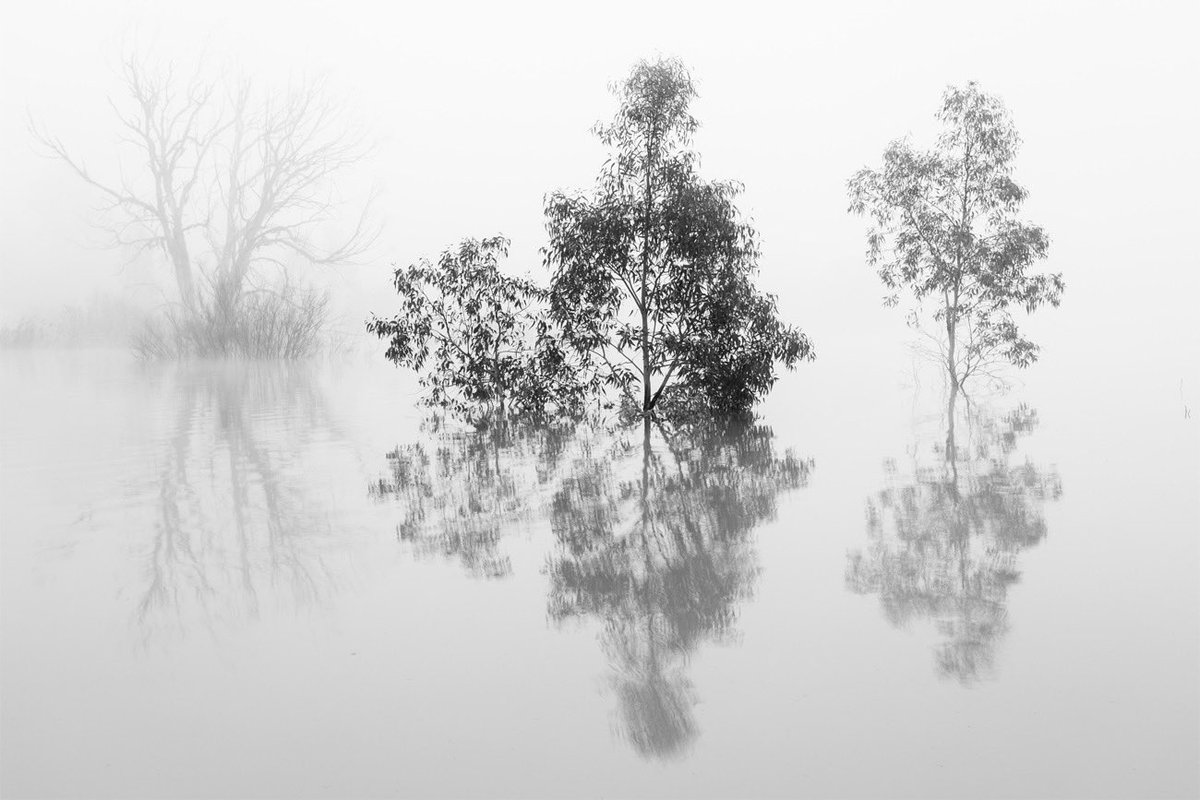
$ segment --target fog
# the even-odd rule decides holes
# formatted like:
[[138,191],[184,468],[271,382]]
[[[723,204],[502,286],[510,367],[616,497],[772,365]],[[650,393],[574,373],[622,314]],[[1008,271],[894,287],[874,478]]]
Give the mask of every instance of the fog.
[[958,4],[756,5],[732,14],[721,6],[608,4],[568,10],[552,5],[400,5],[216,3],[201,6],[24,4],[4,30],[0,174],[5,218],[0,313],[5,320],[83,300],[94,291],[140,291],[152,303],[163,296],[145,285],[162,277],[160,263],[126,264],[128,253],[99,248],[92,210],[99,199],[59,162],[41,156],[28,131],[27,114],[63,139],[99,174],[110,169],[118,130],[106,97],[119,98],[120,55],[135,49],[188,69],[201,58],[210,70],[241,70],[276,88],[305,75],[323,75],[377,146],[341,184],[351,200],[379,190],[374,212],[384,233],[362,265],[306,271],[337,289],[336,304],[351,326],[369,310],[387,311],[390,265],[410,263],[466,236],[505,234],[514,241],[510,267],[544,279],[542,197],[554,189],[590,186],[604,153],[588,129],[614,109],[608,89],[637,59],[658,54],[678,56],[691,68],[699,87],[697,148],[705,176],[744,182],[741,205],[763,236],[762,284],[780,296],[782,310],[811,334],[826,363],[857,358],[905,337],[902,316],[880,309],[878,280],[864,263],[864,223],[846,213],[845,180],[898,137],[929,143],[942,88],[972,80],[1004,99],[1024,140],[1015,175],[1032,193],[1022,212],[1051,234],[1050,268],[1064,273],[1069,288],[1063,313],[1041,315],[1030,323],[1049,372],[1078,366],[1089,372],[1129,360],[1175,373],[1200,362],[1196,331],[1187,321],[1200,285],[1197,254],[1189,245],[1197,210],[1192,188],[1199,176],[1197,82],[1195,4],[1035,3],[963,8]]
[[[1200,582],[1196,573],[1200,504],[1200,252],[1194,247],[1200,179],[1200,6],[1195,3],[588,3],[213,2],[202,4],[37,2],[8,7],[0,33],[0,333],[37,319],[86,331],[83,339],[0,349],[0,790],[7,796],[435,796],[1166,797],[1200,792]],[[758,286],[778,297],[778,316],[810,337],[816,357],[781,375],[752,418],[716,417],[691,425],[643,413],[637,429],[541,419],[472,429],[432,416],[415,372],[389,364],[366,319],[400,314],[392,272],[471,237],[509,237],[505,272],[548,284],[546,195],[593,186],[608,152],[591,129],[617,111],[613,89],[640,59],[679,58],[694,79],[700,176],[742,183],[736,204],[760,235]],[[248,76],[270,98],[315,80],[367,152],[335,175],[332,212],[310,244],[333,251],[367,210],[371,245],[347,264],[287,263],[291,279],[326,292],[337,345],[310,359],[138,358],[125,328],[180,299],[167,254],[106,246],[103,199],[34,135],[57,137],[94,178],[116,184],[145,168],[136,149],[120,149],[121,61],[130,55],[219,82]],[[898,139],[932,147],[943,90],[972,81],[1004,102],[1022,139],[1013,178],[1030,191],[1019,216],[1048,232],[1049,255],[1033,268],[1064,276],[1063,304],[1016,316],[1041,358],[955,405],[942,365],[915,356],[904,301],[893,309],[867,256],[867,219],[849,213],[848,179]],[[96,335],[89,309],[117,318],[118,337]]]

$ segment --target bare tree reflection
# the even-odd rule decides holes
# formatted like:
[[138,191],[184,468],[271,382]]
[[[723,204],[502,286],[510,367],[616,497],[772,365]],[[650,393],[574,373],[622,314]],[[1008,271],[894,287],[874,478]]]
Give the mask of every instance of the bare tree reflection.
[[319,494],[305,483],[305,459],[315,456],[316,438],[336,430],[329,420],[321,394],[305,365],[244,362],[195,363],[176,366],[162,375],[175,404],[157,480],[157,516],[145,568],[145,583],[137,604],[137,616],[146,638],[198,624],[213,627],[234,617],[257,616],[263,602],[303,605],[318,600],[335,579],[327,557],[336,544],[327,511],[319,504]]
[[1029,462],[1011,464],[1020,437],[1037,427],[1037,411],[1024,405],[999,418],[969,410],[966,443],[956,438],[952,415],[949,422],[945,448],[934,448],[943,457],[935,467],[914,462],[912,475],[902,476],[894,463],[888,463],[888,485],[867,503],[868,549],[848,554],[846,585],[857,593],[878,595],[889,622],[899,627],[917,619],[932,619],[943,640],[936,651],[939,674],[969,683],[993,672],[995,647],[1008,628],[1006,605],[1008,588],[1019,580],[1018,557],[1021,551],[1040,542],[1046,534],[1043,505],[1062,496],[1062,483],[1055,470],[1044,471]]
[[790,454],[776,455],[769,428],[742,420],[721,420],[655,431],[645,422],[640,447],[625,441],[578,459],[554,498],[550,516],[558,547],[549,562],[551,619],[561,622],[575,618],[595,618],[603,623],[602,643],[612,665],[620,732],[642,756],[665,758],[684,752],[698,732],[691,710],[696,700],[685,670],[687,659],[700,643],[732,638],[740,601],[752,593],[757,567],[749,535],[756,526],[774,517],[779,493],[805,485],[812,465]]

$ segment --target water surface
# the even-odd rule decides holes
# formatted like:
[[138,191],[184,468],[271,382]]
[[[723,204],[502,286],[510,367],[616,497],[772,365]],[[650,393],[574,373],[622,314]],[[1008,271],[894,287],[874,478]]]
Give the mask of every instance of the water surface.
[[500,435],[425,425],[406,375],[376,363],[138,365],[121,352],[1,353],[0,518],[2,525],[2,789],[7,796],[1180,796],[1198,792],[1198,430],[1168,391],[1073,393],[1052,381],[1018,386],[1002,396],[974,398],[950,439],[939,392],[891,371],[814,369],[784,378],[756,422],[609,430],[545,428]]

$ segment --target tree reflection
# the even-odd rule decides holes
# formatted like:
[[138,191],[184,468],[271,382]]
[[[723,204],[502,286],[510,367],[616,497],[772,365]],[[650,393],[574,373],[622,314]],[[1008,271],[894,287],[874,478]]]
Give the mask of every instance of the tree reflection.
[[951,417],[944,448],[936,448],[940,464],[930,467],[914,463],[912,476],[902,476],[894,463],[888,463],[888,485],[867,503],[867,529],[870,543],[866,550],[849,553],[846,575],[847,586],[857,593],[879,595],[886,617],[897,627],[924,617],[933,620],[943,640],[936,650],[938,673],[968,684],[993,671],[996,644],[1008,629],[1006,603],[1008,588],[1019,580],[1018,557],[1021,551],[1040,542],[1047,533],[1042,510],[1046,501],[1058,499],[1062,493],[1061,481],[1055,470],[1044,471],[1029,462],[1011,464],[1020,437],[1032,431],[1038,423],[1036,410],[1023,405],[1001,418],[969,410],[966,443],[959,440]]
[[368,493],[377,500],[398,502],[404,516],[396,526],[397,539],[409,543],[417,555],[456,558],[472,576],[484,578],[503,578],[511,573],[511,561],[501,550],[502,535],[513,526],[528,523],[557,478],[557,467],[564,453],[582,435],[571,426],[510,425],[481,430],[444,431],[436,418],[427,425],[428,441],[397,447],[387,454],[388,474],[368,486]]
[[551,522],[558,545],[547,566],[551,580],[548,612],[554,621],[595,617],[603,624],[602,644],[613,669],[611,683],[617,698],[619,731],[642,756],[665,758],[684,752],[698,732],[691,709],[696,701],[684,668],[690,653],[705,640],[725,640],[733,636],[739,602],[751,593],[757,569],[749,534],[758,525],[774,517],[779,493],[805,485],[812,465],[790,454],[776,455],[769,428],[742,420],[725,419],[667,429],[644,424],[640,447],[625,440],[577,459],[552,501]]
[[175,407],[157,477],[157,512],[136,614],[147,640],[174,628],[183,629],[198,624],[211,627],[232,617],[257,616],[264,602],[302,604],[318,599],[335,578],[327,559],[335,543],[328,514],[305,482],[305,460],[314,454],[316,438],[336,429],[329,420],[321,394],[303,364],[197,363],[179,366],[164,374]]
[[775,517],[777,496],[806,484],[812,463],[776,452],[771,429],[742,416],[671,425],[646,421],[635,427],[606,428],[588,423],[555,427],[514,424],[498,429],[453,433],[434,426],[430,442],[399,447],[389,453],[387,474],[369,486],[369,494],[403,509],[396,535],[419,554],[456,558],[473,576],[506,578],[513,567],[502,549],[503,535],[524,524],[548,521],[555,541],[547,563],[549,617],[557,623],[593,620],[602,624],[601,644],[610,661],[620,734],[643,756],[664,758],[683,752],[698,732],[691,710],[696,700],[685,669],[688,656],[703,642],[733,638],[739,602],[751,594],[757,569],[749,535],[756,526]]

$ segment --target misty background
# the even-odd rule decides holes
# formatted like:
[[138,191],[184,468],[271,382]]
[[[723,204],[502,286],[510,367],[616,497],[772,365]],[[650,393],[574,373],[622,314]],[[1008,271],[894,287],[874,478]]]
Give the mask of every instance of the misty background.
[[[354,265],[292,265],[291,277],[329,293],[332,325],[352,346],[308,360],[182,360],[145,364],[112,338],[0,349],[0,793],[131,797],[208,796],[1193,796],[1200,739],[1198,524],[1200,520],[1200,260],[1194,242],[1200,204],[1200,3],[1086,3],[411,3],[214,1],[202,4],[9,2],[0,23],[0,335],[27,320],[63,325],[95,308],[153,315],[178,295],[166,256],[108,249],[95,212],[104,199],[37,143],[30,124],[56,137],[102,181],[116,182],[123,56],[215,79],[245,77],[278,94],[315,79],[372,152],[334,177],[340,212],[314,235],[319,249],[346,239],[367,199],[379,236]],[[392,272],[469,237],[507,236],[513,245],[501,268],[546,284],[544,196],[593,186],[607,151],[590,130],[618,107],[609,86],[656,57],[679,58],[696,82],[700,177],[744,184],[736,204],[761,236],[759,288],[778,295],[779,316],[812,338],[817,360],[782,373],[752,426],[649,440],[540,428],[509,440],[430,427],[413,372],[393,368],[363,323],[399,310]],[[996,398],[981,390],[949,458],[941,366],[912,357],[906,299],[893,309],[866,258],[868,220],[848,214],[847,180],[901,137],[932,147],[943,90],[970,82],[1004,102],[1023,140],[1012,178],[1030,192],[1020,214],[1051,237],[1040,271],[1064,275],[1063,305],[1014,316],[1041,356]],[[667,542],[650,563],[647,528]],[[125,150],[127,175],[140,178],[134,152]]]
[[1200,258],[1192,245],[1198,209],[1194,189],[1200,176],[1196,5],[1191,3],[817,4],[796,7],[665,4],[604,3],[581,8],[544,4],[209,3],[192,5],[44,3],[10,7],[3,30],[0,135],[0,252],[0,319],[9,324],[109,293],[152,308],[173,295],[169,269],[151,254],[129,264],[129,253],[103,248],[93,212],[101,197],[34,143],[29,119],[58,136],[97,176],[116,179],[117,124],[107,98],[120,102],[119,59],[128,52],[148,53],[155,62],[242,73],[278,90],[305,77],[320,77],[375,147],[368,157],[335,179],[345,202],[341,233],[351,229],[362,201],[377,191],[371,214],[383,233],[358,265],[301,268],[293,272],[331,290],[337,326],[357,336],[367,312],[392,312],[391,271],[467,236],[506,235],[514,241],[508,268],[544,280],[542,202],[547,191],[591,186],[604,150],[588,129],[614,108],[608,87],[639,58],[660,54],[682,58],[697,79],[701,174],[746,184],[739,206],[762,233],[761,287],[779,295],[782,317],[804,327],[817,346],[816,371],[894,362],[911,336],[899,310],[881,308],[882,288],[864,258],[864,220],[847,215],[846,180],[857,168],[876,162],[889,140],[909,135],[919,147],[931,144],[941,90],[973,80],[1005,101],[1024,140],[1015,176],[1031,192],[1023,212],[1052,237],[1047,269],[1065,274],[1064,307],[1028,319],[1029,335],[1043,346],[1040,376],[1100,381],[1118,368],[1166,393],[1195,393],[1200,344],[1193,316],[1200,290]]

